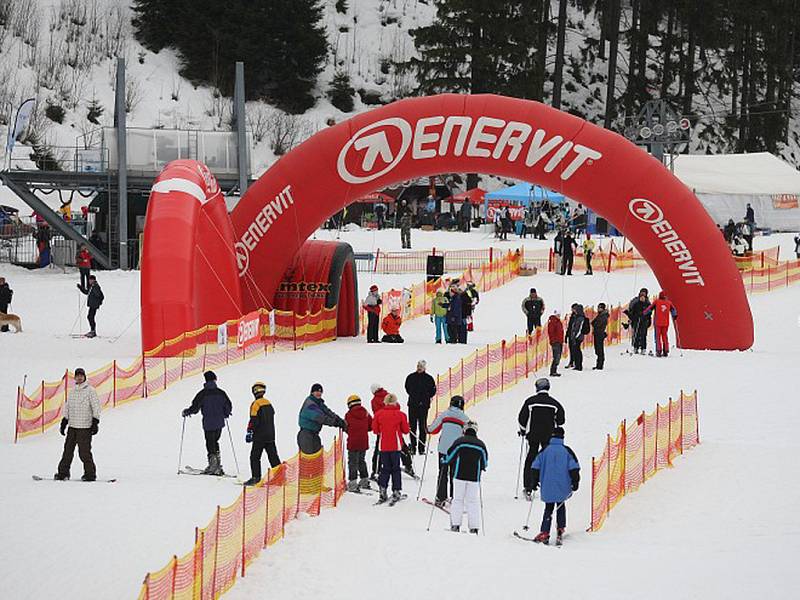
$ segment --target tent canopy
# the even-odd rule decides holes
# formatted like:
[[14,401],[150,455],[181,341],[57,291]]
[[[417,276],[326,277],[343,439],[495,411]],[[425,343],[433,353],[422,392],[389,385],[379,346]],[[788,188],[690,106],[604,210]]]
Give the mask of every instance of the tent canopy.
[[469,190],[452,195],[452,196],[449,200],[454,203],[462,203],[467,200],[474,205],[479,205],[483,202],[486,191],[479,187],[477,187]]
[[562,194],[548,190],[540,186],[522,182],[504,189],[488,193],[484,196],[488,200],[498,200],[514,202],[527,206],[531,201],[536,202],[547,200],[555,205],[564,202],[565,198]]
[[382,192],[372,192],[353,201],[353,203],[391,203],[395,202],[395,198],[389,195]]
[[800,194],[800,172],[779,158],[767,152],[760,153],[717,155],[677,155],[674,160],[674,173],[683,183],[697,194]]

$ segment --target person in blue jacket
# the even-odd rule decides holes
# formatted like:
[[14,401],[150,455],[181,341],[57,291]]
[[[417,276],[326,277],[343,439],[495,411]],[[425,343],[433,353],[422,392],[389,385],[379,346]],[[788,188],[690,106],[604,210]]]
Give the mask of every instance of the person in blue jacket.
[[203,473],[219,476],[225,475],[221,463],[219,440],[227,418],[232,414],[232,404],[226,393],[221,389],[217,387],[217,377],[213,371],[205,371],[204,376],[205,382],[202,390],[194,397],[191,406],[182,411],[182,416],[185,418],[202,411],[202,425],[204,430],[208,460],[208,465]]
[[322,384],[316,383],[312,385],[311,392],[304,402],[299,413],[299,425],[300,429],[297,436],[297,440],[300,451],[305,454],[314,454],[322,448],[322,444],[319,434],[324,425],[340,428],[347,431],[347,423],[327,407],[322,397],[323,389]]
[[550,442],[546,448],[536,456],[532,466],[533,472],[533,490],[541,484],[541,498],[545,506],[540,532],[533,540],[539,543],[549,544],[552,516],[555,508],[557,513],[557,538],[556,543],[560,544],[566,524],[566,501],[579,486],[580,476],[580,466],[577,458],[573,450],[564,444],[564,428],[556,427],[553,432]]

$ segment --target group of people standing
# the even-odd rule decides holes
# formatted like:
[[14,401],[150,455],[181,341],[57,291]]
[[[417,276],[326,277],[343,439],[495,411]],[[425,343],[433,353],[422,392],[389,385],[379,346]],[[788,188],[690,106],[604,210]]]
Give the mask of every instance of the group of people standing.
[[669,353],[668,331],[671,317],[676,321],[678,316],[677,310],[664,291],[660,291],[657,298],[651,302],[647,288],[642,288],[636,297],[631,300],[623,312],[629,319],[628,323],[623,323],[623,327],[632,329],[633,350],[635,354],[645,354],[647,350],[647,333],[650,326],[654,324],[654,339],[657,357],[667,357]]

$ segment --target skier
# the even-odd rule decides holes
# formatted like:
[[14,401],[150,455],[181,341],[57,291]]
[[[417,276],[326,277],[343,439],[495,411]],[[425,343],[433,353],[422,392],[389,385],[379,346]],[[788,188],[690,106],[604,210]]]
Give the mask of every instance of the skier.
[[800,260],[800,235],[796,235],[794,238],[796,259]]
[[63,415],[60,425],[60,432],[62,436],[66,436],[62,456],[53,479],[60,480],[66,480],[70,478],[70,470],[74,455],[74,451],[77,444],[79,457],[83,464],[84,473],[80,480],[89,482],[96,481],[96,469],[91,450],[92,436],[98,433],[101,408],[99,399],[94,388],[87,382],[84,368],[76,368],[74,374],[74,385],[67,395],[63,410]]
[[95,316],[97,311],[104,301],[104,295],[94,275],[88,275],[88,288],[81,285],[77,284],[78,289],[87,297],[88,314],[87,319],[90,326],[90,331],[84,337],[91,338],[96,337],[96,325]]
[[439,466],[435,504],[440,507],[444,506],[448,498],[452,498],[453,488],[453,474],[455,465],[445,462],[446,457],[452,445],[463,433],[463,427],[469,420],[464,410],[464,400],[462,396],[456,395],[451,398],[449,408],[438,415],[428,429],[430,435],[440,434],[438,444]]
[[532,479],[534,490],[541,484],[541,498],[545,505],[540,532],[533,540],[538,543],[549,544],[550,532],[553,512],[556,508],[557,530],[556,545],[561,545],[564,531],[566,526],[566,501],[579,486],[580,476],[580,467],[577,457],[572,449],[564,445],[564,429],[558,426],[553,432],[549,444],[536,458],[532,466]]
[[411,249],[411,234],[412,220],[411,209],[407,205],[405,201],[403,201],[400,210],[400,222],[401,244],[403,249]]
[[607,328],[609,316],[605,303],[598,303],[598,312],[591,324],[593,335],[594,350],[596,355],[596,364],[592,370],[603,370],[604,366],[604,341],[607,336]]
[[[390,393],[379,384],[373,382],[371,389],[373,396],[371,403],[373,418],[385,407],[385,399]],[[401,447],[401,459],[404,471],[411,477],[416,477],[413,467],[413,460],[408,446],[403,439]],[[372,466],[370,479],[374,481],[378,481],[380,449],[380,436],[376,440],[372,460]]]
[[300,410],[298,419],[300,429],[297,436],[298,447],[303,454],[314,454],[322,449],[322,444],[319,433],[324,425],[335,427],[347,431],[347,423],[327,407],[322,397],[323,389],[322,384],[316,383],[311,386],[310,394],[305,400]]
[[530,288],[528,296],[524,298],[521,304],[522,311],[526,315],[527,327],[527,334],[531,335],[535,328],[541,327],[541,317],[545,309],[544,299],[539,297],[535,288]]
[[380,497],[378,502],[384,502],[388,500],[388,486],[390,478],[392,483],[392,503],[396,502],[401,499],[402,486],[401,469],[401,449],[404,443],[402,435],[409,433],[409,426],[407,417],[400,409],[397,398],[394,394],[386,394],[385,407],[374,416],[372,426],[373,433],[379,436],[380,452],[380,472],[378,481]]
[[445,343],[449,343],[449,333],[446,321],[446,316],[448,311],[449,301],[441,290],[438,290],[431,304],[431,322],[435,323],[435,343],[441,344],[443,334]]
[[555,260],[554,268],[554,272],[560,275],[563,275],[563,264],[564,260],[563,255],[564,238],[565,238],[563,229],[559,228],[553,242],[553,252]]
[[591,261],[593,256],[595,245],[595,241],[591,239],[591,234],[587,232],[586,237],[582,245],[583,249],[585,262],[586,266],[586,270],[585,275],[593,275],[592,265]]
[[567,331],[567,338],[569,347],[570,359],[574,370],[578,371],[582,371],[583,357],[581,346],[585,336],[590,332],[590,323],[584,314],[583,306],[579,304],[573,305],[572,313],[568,322]]
[[529,444],[523,471],[523,485],[526,499],[530,500],[533,489],[533,482],[531,465],[540,451],[547,447],[554,429],[564,424],[565,420],[565,414],[563,406],[556,400],[549,395],[550,383],[547,378],[540,378],[535,381],[536,394],[526,399],[518,415],[519,435],[526,438]]
[[574,253],[577,243],[573,237],[571,232],[568,229],[564,235],[562,253],[563,257],[561,269],[561,275],[572,275],[572,269],[574,261]]
[[196,394],[190,406],[182,411],[182,416],[186,418],[200,411],[203,416],[202,424],[204,431],[208,461],[208,465],[202,473],[219,476],[224,475],[220,457],[219,440],[227,418],[232,414],[232,404],[226,393],[221,389],[217,387],[217,377],[213,371],[205,371],[204,376],[205,382],[202,390]]
[[251,477],[244,485],[257,485],[261,479],[261,454],[266,452],[271,468],[277,467],[281,463],[276,446],[275,423],[274,424],[275,411],[269,400],[265,397],[266,385],[260,381],[253,384],[251,391],[254,397],[250,407],[250,417],[247,428],[246,443],[252,443],[250,455]]
[[410,451],[412,455],[416,453],[423,455],[426,451],[426,441],[427,419],[431,401],[436,393],[436,384],[432,376],[426,372],[426,360],[419,360],[415,371],[409,374],[406,378],[404,387],[408,396],[408,416],[410,423]]
[[536,221],[532,207],[530,207],[525,211],[521,233],[521,238],[524,239],[526,238],[528,234],[534,235],[534,229]]
[[369,413],[361,404],[361,398],[354,394],[347,398],[348,411],[345,415],[348,436],[347,443],[348,491],[358,493],[363,489],[371,489],[366,461],[366,453],[369,448],[369,433],[372,427],[372,418]]
[[647,331],[651,323],[651,317],[644,312],[651,306],[648,296],[649,293],[647,288],[642,288],[636,298],[634,298],[629,302],[628,307],[624,312],[629,317],[629,326],[633,328],[633,343],[634,353],[645,353],[647,344]]
[[475,282],[468,282],[463,294],[464,294],[465,303],[464,308],[468,311],[465,313],[466,327],[466,331],[473,331],[474,329],[473,323],[474,319],[473,315],[476,307],[480,300],[480,297]]
[[651,312],[655,312],[655,333],[656,357],[667,357],[669,352],[668,331],[670,314],[674,320],[677,320],[677,310],[670,300],[668,300],[665,292],[661,291],[657,299],[645,310],[644,314],[647,315]]
[[464,318],[463,313],[465,300],[456,283],[451,283],[448,292],[446,296],[448,300],[448,309],[446,317],[449,334],[449,338],[448,343],[466,343],[466,331],[462,332]]
[[402,318],[399,307],[393,307],[390,312],[383,320],[381,325],[385,335],[383,336],[381,341],[387,343],[403,343],[404,339],[400,335],[400,326],[402,322]]
[[367,313],[367,343],[379,343],[378,334],[380,316],[382,300],[380,296],[378,286],[376,285],[371,285],[367,296],[362,304],[362,306]]
[[475,421],[468,421],[463,427],[463,435],[454,441],[445,459],[446,465],[455,462],[453,477],[453,499],[450,509],[451,531],[458,532],[462,522],[464,510],[467,509],[469,532],[478,535],[480,523],[480,484],[481,474],[488,467],[488,452],[484,442],[477,437],[478,425]]
[[557,371],[560,360],[562,354],[564,338],[564,327],[557,309],[548,319],[547,330],[552,353],[552,360],[550,370],[550,376],[557,377],[561,376]]
[[78,267],[80,274],[80,283],[81,287],[86,288],[88,287],[88,280],[92,263],[92,258],[90,253],[85,245],[81,245],[76,257],[76,266]]
[[[13,291],[6,281],[4,277],[0,277],[0,313],[8,313],[8,308],[12,301]],[[7,325],[0,328],[0,331],[5,332],[9,332],[9,328]]]

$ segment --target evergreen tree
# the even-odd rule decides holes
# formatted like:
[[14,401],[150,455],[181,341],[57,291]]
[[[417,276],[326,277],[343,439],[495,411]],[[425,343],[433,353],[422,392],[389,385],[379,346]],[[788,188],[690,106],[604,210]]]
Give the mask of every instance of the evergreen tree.
[[135,15],[132,21],[136,37],[145,47],[154,52],[158,52],[166,47],[174,46],[179,20],[180,10],[183,4],[183,0],[133,0],[132,9]]
[[332,104],[344,112],[351,112],[354,107],[353,96],[355,92],[351,85],[350,76],[345,72],[339,71],[335,73],[328,95]]

